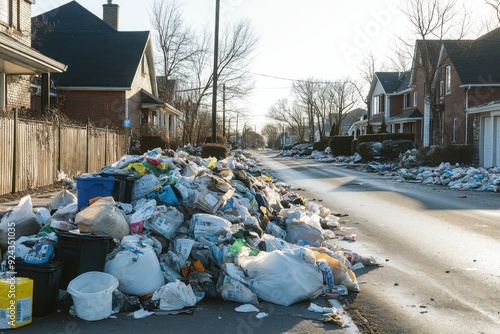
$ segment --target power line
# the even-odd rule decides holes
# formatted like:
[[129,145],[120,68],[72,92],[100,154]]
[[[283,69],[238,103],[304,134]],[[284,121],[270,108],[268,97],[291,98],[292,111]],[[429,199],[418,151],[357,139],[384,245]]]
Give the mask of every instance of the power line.
[[267,74],[252,72],[253,71],[248,71],[241,69],[239,69],[231,68],[227,67],[232,70],[239,71],[255,75],[281,80],[296,82],[313,83],[328,83],[328,81],[313,81],[301,79],[296,79],[281,77]]

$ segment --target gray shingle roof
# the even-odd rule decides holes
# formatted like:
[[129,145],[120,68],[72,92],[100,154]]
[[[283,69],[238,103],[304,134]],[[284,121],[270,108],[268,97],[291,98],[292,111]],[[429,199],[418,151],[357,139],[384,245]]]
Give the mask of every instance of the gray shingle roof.
[[[482,84],[500,84],[500,39],[491,39],[479,39],[475,41],[443,41],[444,46],[450,59],[453,63],[460,78],[463,84],[467,85]],[[490,37],[495,36],[490,34]]]
[[[50,28],[46,30],[41,29],[39,34],[35,33],[38,40],[33,46],[41,52],[68,65],[68,72],[51,75],[57,87],[130,87],[132,83],[149,39],[149,31],[135,32],[117,31],[99,18],[74,1],[33,18],[33,22],[42,18],[48,23]],[[33,25],[39,29],[38,24]]]
[[63,31],[116,31],[115,29],[88,10],[75,1],[73,1],[68,3],[47,12],[41,14],[32,18],[32,22],[36,21],[48,23],[52,30]]
[[409,86],[410,72],[374,72],[380,82],[384,90],[387,94],[391,94],[400,92],[408,88]]
[[400,115],[395,116],[390,118],[389,121],[399,120],[401,119],[418,118],[422,118],[423,116],[421,112],[416,108],[412,108],[411,110]]

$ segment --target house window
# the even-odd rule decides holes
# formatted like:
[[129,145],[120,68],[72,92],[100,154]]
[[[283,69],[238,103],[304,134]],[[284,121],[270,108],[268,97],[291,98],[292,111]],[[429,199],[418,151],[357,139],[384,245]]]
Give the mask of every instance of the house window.
[[145,61],[145,56],[143,56],[141,60],[141,73],[144,77],[146,74],[146,63],[145,65],[146,59]]
[[446,66],[446,94],[450,94],[451,92],[451,66],[447,65],[449,66]]
[[10,24],[10,14],[11,0],[0,0],[0,21],[7,24]]
[[455,118],[453,120],[453,143],[456,143],[457,139],[458,124],[458,120],[459,119]]
[[417,105],[417,92],[414,92],[413,95],[413,106],[416,107]]
[[374,97],[374,110],[373,112],[374,114],[384,112],[385,108],[385,96],[383,95],[379,95]]
[[405,109],[410,107],[410,94],[405,94],[404,97],[404,107]]

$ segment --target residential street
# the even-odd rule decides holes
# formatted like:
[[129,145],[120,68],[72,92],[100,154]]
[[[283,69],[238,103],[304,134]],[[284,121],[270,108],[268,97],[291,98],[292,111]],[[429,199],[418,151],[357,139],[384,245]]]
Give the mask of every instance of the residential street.
[[361,314],[372,329],[380,333],[496,333],[500,327],[500,256],[500,203],[498,193],[448,190],[444,187],[411,183],[398,183],[370,173],[335,167],[328,163],[320,163],[313,160],[276,157],[276,152],[259,151],[257,156],[263,163],[263,167],[275,171],[277,176],[297,189],[306,190],[300,192],[303,196],[319,200],[333,212],[349,214],[345,221],[345,234],[357,234],[356,242],[338,241],[339,245],[349,248],[360,254],[375,256],[381,266],[374,269],[356,271],[361,290],[351,306],[351,315]]

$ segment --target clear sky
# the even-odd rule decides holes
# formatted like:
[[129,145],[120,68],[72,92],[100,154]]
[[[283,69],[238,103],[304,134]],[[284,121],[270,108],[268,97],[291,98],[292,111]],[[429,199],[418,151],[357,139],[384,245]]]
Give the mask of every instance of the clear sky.
[[[279,98],[289,98],[292,81],[286,79],[305,79],[313,77],[319,80],[335,80],[348,76],[359,78],[359,63],[365,53],[371,51],[381,59],[386,57],[390,45],[394,43],[396,34],[403,35],[409,30],[404,17],[398,8],[407,2],[403,0],[221,0],[220,26],[245,18],[250,19],[254,26],[259,42],[252,69],[255,74],[256,85],[254,92],[242,105],[248,112],[249,116],[245,119],[240,120],[240,128],[244,122],[259,129],[264,125],[273,121],[264,117],[268,110]],[[149,14],[153,0],[113,0],[120,8],[120,17],[119,30],[151,30]],[[181,0],[184,18],[195,29],[214,29],[215,0]],[[69,0],[38,0],[32,8],[32,14],[37,15],[70,2]],[[78,0],[76,1],[102,19],[102,6],[108,0]],[[483,0],[467,0],[467,4],[474,8],[474,13],[486,13]]]

